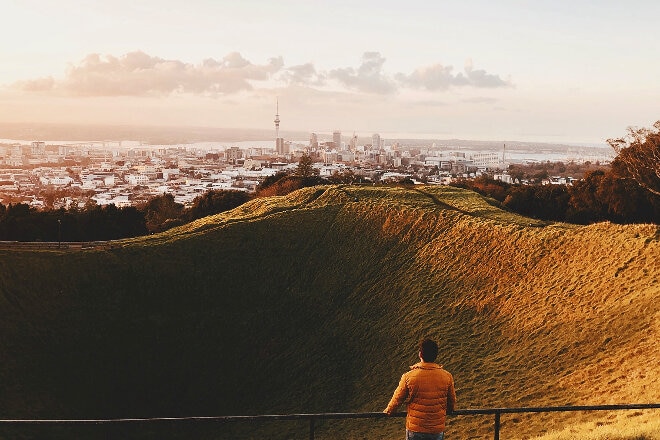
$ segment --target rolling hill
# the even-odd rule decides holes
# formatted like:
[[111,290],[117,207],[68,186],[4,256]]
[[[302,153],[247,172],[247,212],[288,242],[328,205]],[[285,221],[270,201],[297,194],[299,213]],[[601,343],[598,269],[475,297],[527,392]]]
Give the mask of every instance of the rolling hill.
[[[444,187],[377,187],[333,186],[304,189],[283,197],[257,199],[228,212],[200,220],[162,234],[117,242],[106,250],[68,251],[0,250],[0,418],[95,418],[382,411],[402,373],[416,360],[415,347],[421,336],[431,335],[441,342],[440,362],[455,375],[459,408],[660,402],[660,346],[660,229],[654,225],[617,225],[606,223],[584,226],[542,222],[505,212],[494,202],[469,191]],[[658,411],[622,411],[614,413],[558,413],[503,417],[502,438],[563,438],[660,439]],[[280,423],[255,425],[88,427],[11,427],[0,438],[78,437],[167,438],[306,438],[306,424]],[[318,428],[316,439],[402,438],[402,419],[323,422]],[[453,417],[448,428],[448,438],[492,438],[492,417]],[[608,428],[617,435],[600,436]]]

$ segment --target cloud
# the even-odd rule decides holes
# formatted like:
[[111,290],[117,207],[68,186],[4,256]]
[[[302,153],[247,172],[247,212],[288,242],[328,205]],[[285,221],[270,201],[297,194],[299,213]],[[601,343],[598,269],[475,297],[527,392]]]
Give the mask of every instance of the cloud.
[[317,72],[315,66],[311,63],[307,63],[302,65],[292,66],[284,69],[280,79],[284,81],[289,85],[316,86],[322,86],[325,84],[326,74]]
[[361,65],[356,69],[350,67],[331,70],[327,76],[331,78],[351,89],[367,93],[384,94],[393,93],[396,89],[396,84],[388,77],[383,72],[383,65],[386,59],[378,52],[364,52]]
[[408,74],[402,73],[387,74],[384,68],[386,59],[380,52],[364,52],[358,66],[337,68],[319,71],[312,62],[286,67],[281,56],[269,59],[265,64],[254,64],[237,52],[228,53],[223,59],[208,58],[197,64],[151,56],[139,50],[117,57],[110,55],[90,54],[77,64],[70,65],[63,78],[57,79],[51,76],[13,83],[12,89],[28,92],[57,94],[63,96],[99,97],[104,96],[165,96],[176,94],[218,97],[249,91],[262,91],[274,86],[311,88],[321,91],[359,92],[365,95],[389,95],[406,88],[436,92],[455,87],[494,88],[512,86],[498,75],[489,73],[482,69],[474,69],[472,61],[468,59],[462,72],[454,73],[453,67],[436,64],[418,68]]
[[497,75],[489,74],[484,70],[480,69],[474,71],[471,60],[465,65],[465,70],[469,85],[481,88],[488,88],[507,87],[512,85],[510,83],[502,79]]
[[55,84],[55,80],[51,76],[32,80],[20,81],[15,84],[15,88],[25,91],[32,92],[36,92],[47,91],[52,90]]
[[166,95],[177,92],[183,93],[217,95],[233,93],[254,88],[251,81],[265,81],[282,68],[283,62],[282,57],[270,59],[266,65],[255,65],[237,53],[230,53],[221,60],[207,59],[197,65],[190,64],[177,60],[168,60],[136,51],[120,57],[91,54],[87,56],[77,65],[71,65],[62,80],[58,81],[48,78],[15,83],[13,87],[26,91],[58,91],[67,95],[84,96],[139,96]]
[[402,73],[396,74],[396,79],[403,85],[412,88],[422,88],[433,91],[440,90],[445,90],[454,85],[464,85],[464,81],[453,75],[451,66],[446,67],[439,64],[430,66],[419,68],[408,75]]
[[479,88],[488,88],[507,87],[512,85],[508,82],[503,80],[497,75],[489,74],[484,70],[473,70],[472,60],[467,60],[464,71],[453,75],[453,67],[439,64],[418,68],[408,75],[400,73],[394,77],[404,86],[417,89],[425,89],[431,91],[446,90],[452,87],[462,87],[467,86]]

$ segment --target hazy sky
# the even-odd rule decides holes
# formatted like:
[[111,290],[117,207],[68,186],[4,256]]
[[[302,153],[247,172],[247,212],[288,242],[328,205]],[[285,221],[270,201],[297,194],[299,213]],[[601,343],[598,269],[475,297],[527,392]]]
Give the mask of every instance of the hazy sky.
[[48,122],[272,128],[277,96],[282,129],[324,132],[340,129],[346,134],[412,134],[449,138],[602,143],[606,138],[623,135],[627,126],[648,126],[660,118],[660,1],[565,0],[432,1],[196,0],[117,0],[102,2],[83,0],[2,0],[0,32],[0,122]]

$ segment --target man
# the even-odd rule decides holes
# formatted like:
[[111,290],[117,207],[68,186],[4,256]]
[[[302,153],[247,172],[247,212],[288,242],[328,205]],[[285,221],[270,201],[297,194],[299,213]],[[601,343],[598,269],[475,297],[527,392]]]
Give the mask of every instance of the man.
[[410,367],[411,371],[404,373],[387,407],[384,412],[390,416],[403,401],[407,402],[406,435],[406,440],[444,440],[445,420],[446,414],[454,411],[456,399],[454,384],[452,375],[435,362],[438,352],[438,344],[430,339],[425,339],[420,342],[419,351],[420,362]]

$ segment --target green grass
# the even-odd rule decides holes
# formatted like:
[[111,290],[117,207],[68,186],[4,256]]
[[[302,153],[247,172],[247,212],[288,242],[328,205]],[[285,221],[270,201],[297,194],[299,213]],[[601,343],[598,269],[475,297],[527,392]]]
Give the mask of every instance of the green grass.
[[[399,188],[336,186],[303,189],[287,196],[255,200],[228,212],[211,216],[161,234],[118,242],[112,250],[73,252],[0,251],[0,412],[3,418],[91,418],[373,411],[383,410],[401,374],[415,361],[415,345],[420,336],[433,335],[442,344],[441,361],[455,376],[460,407],[660,402],[658,338],[660,315],[657,261],[660,250],[656,225],[619,226],[605,223],[586,227],[543,223],[500,210],[495,202],[463,189],[440,187]],[[306,424],[278,423],[255,426],[199,426],[166,430],[172,438],[305,438]],[[503,438],[527,438],[571,426],[598,422],[598,414],[528,415],[504,424]],[[316,439],[401,438],[402,420],[321,422]],[[492,438],[491,418],[453,418],[447,432],[453,438]],[[161,428],[133,427],[124,438],[163,438]],[[40,437],[25,429],[5,438]],[[64,429],[61,438],[76,436]]]

